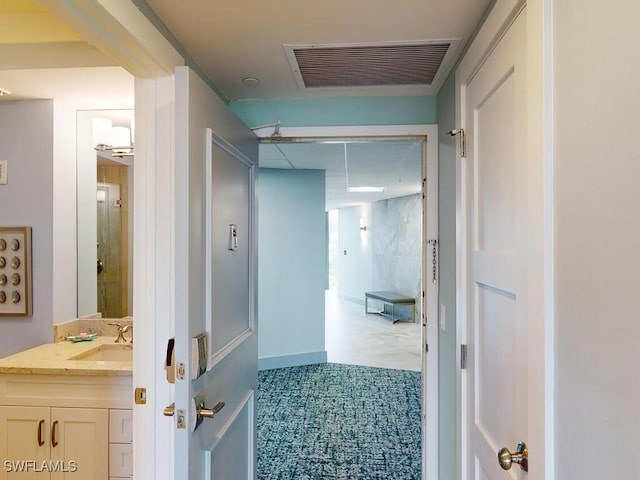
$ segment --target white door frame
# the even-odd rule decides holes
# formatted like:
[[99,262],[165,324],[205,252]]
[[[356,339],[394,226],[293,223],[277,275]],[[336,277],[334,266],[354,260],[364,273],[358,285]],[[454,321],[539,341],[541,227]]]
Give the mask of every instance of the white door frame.
[[[427,138],[426,144],[423,148],[423,161],[428,169],[427,184],[427,229],[429,238],[438,238],[438,125],[399,125],[351,126],[289,127],[281,127],[280,132],[281,136],[287,138],[307,138],[319,140],[323,138],[341,138],[396,137],[410,136]],[[423,389],[422,400],[423,423],[422,456],[423,479],[437,480],[439,455],[438,446],[438,398],[438,285],[428,280],[423,287],[426,291],[426,297],[431,300],[427,303],[426,316],[429,320],[423,330],[423,344],[428,340],[429,355],[423,355],[422,380]],[[254,130],[259,138],[269,138],[273,132],[273,126]],[[428,251],[427,238],[423,238],[423,269],[427,263]]]
[[[522,8],[527,8],[527,141],[520,151],[531,159],[527,173],[530,183],[543,192],[544,199],[533,207],[535,221],[539,227],[531,241],[540,247],[536,254],[526,260],[529,268],[540,269],[544,284],[536,294],[528,319],[528,356],[529,374],[528,395],[529,413],[528,428],[529,464],[536,465],[537,479],[554,480],[554,384],[553,245],[553,121],[552,110],[553,88],[553,0],[497,0],[493,8],[456,71],[456,127],[465,129],[461,107],[466,86],[471,80]],[[457,345],[466,344],[467,309],[466,270],[468,252],[465,248],[466,199],[464,190],[465,172],[458,148],[456,162],[456,283]],[[457,377],[457,426],[458,479],[464,480],[466,469],[465,432],[462,426],[466,424],[465,397],[465,377],[458,360]]]
[[172,335],[172,319],[168,313],[172,302],[172,224],[174,215],[171,208],[173,192],[168,188],[173,161],[173,74],[175,67],[184,65],[184,59],[132,2],[117,0],[39,0],[42,4],[98,49],[112,56],[117,63],[135,76],[136,149],[134,179],[134,307],[136,347],[134,353],[133,387],[146,387],[146,405],[131,405],[134,409],[134,478],[158,478],[157,472],[173,472],[171,451],[173,435],[172,422],[162,416],[163,407],[170,403],[171,389],[163,377],[162,363],[167,339]]

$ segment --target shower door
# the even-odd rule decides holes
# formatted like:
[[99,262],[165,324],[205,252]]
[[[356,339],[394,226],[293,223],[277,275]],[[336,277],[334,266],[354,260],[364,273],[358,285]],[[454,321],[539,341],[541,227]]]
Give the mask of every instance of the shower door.
[[123,310],[122,287],[123,272],[122,231],[122,215],[120,191],[120,185],[109,183],[97,183],[97,310],[102,313],[102,317],[113,318],[119,318],[126,315],[126,304]]

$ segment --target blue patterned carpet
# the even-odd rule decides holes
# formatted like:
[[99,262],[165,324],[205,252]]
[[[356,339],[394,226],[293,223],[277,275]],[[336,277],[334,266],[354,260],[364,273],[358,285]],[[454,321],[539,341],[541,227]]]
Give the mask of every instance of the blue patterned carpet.
[[258,446],[258,480],[419,480],[421,476],[421,417],[420,373],[416,372],[327,363],[323,364],[260,371],[257,400]]

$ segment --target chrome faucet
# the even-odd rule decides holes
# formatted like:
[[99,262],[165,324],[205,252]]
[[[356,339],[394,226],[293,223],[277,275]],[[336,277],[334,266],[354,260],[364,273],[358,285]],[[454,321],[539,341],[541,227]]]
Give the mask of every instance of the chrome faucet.
[[[125,324],[125,325],[118,323],[109,323],[109,325],[116,326],[117,328],[117,338],[115,339],[115,343],[119,343],[121,342],[125,343],[127,342],[124,336],[124,333],[128,331],[128,330],[133,328],[129,324]],[[133,340],[133,335],[132,337],[132,342]]]

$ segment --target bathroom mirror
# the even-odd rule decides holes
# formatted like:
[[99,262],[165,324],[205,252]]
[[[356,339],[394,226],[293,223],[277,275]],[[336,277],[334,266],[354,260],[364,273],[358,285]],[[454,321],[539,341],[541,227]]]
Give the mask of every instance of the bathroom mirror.
[[77,117],[77,267],[78,299],[77,314],[79,318],[118,318],[132,315],[133,296],[132,291],[133,213],[133,110],[96,110],[92,111],[79,111]]

